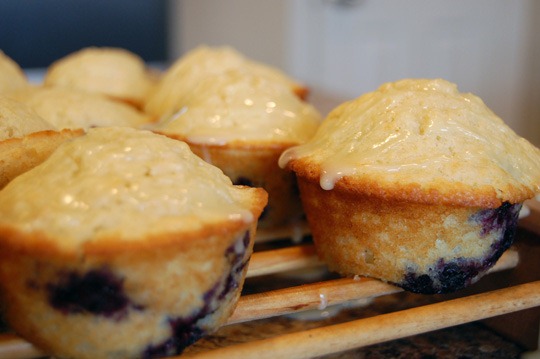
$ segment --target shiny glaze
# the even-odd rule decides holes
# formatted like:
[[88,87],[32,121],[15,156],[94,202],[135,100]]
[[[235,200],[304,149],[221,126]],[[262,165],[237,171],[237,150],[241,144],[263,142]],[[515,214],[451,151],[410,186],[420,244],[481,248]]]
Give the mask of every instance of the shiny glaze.
[[119,235],[130,240],[143,239],[150,234],[166,233],[177,230],[181,231],[198,230],[207,223],[226,221],[239,221],[250,222],[254,219],[246,204],[247,189],[235,188],[229,179],[218,169],[208,164],[193,154],[185,143],[145,131],[111,127],[91,129],[88,134],[61,146],[46,162],[14,180],[0,194],[0,224],[19,226],[28,231],[43,231],[56,238],[64,240],[60,245],[71,246],[96,238]]
[[431,181],[444,180],[465,183],[471,185],[492,185],[497,188],[512,185],[524,185],[539,190],[540,166],[540,151],[524,139],[519,137],[476,96],[459,92],[454,84],[438,79],[405,80],[384,84],[377,90],[345,103],[333,110],[323,122],[316,134],[308,143],[287,150],[280,158],[280,166],[285,167],[289,161],[304,158],[321,165],[320,186],[328,190],[332,189],[337,181],[344,176],[372,176],[378,180],[405,183],[426,183]]
[[226,46],[215,47],[199,46],[177,59],[163,75],[154,93],[150,95],[145,108],[147,112],[162,117],[168,117],[182,107],[186,98],[202,79],[208,77],[216,80],[224,72],[241,69],[252,73],[260,77],[264,77],[291,89],[301,86],[280,70],[252,60],[244,56],[233,48]]
[[321,120],[321,116],[314,107],[301,100],[287,86],[248,70],[237,69],[226,71],[218,77],[204,77],[184,100],[184,106],[175,114],[158,125],[156,129],[163,133],[180,135],[190,142],[197,143],[222,145],[234,141],[259,141],[275,143],[287,143],[298,144],[307,141],[315,132]]

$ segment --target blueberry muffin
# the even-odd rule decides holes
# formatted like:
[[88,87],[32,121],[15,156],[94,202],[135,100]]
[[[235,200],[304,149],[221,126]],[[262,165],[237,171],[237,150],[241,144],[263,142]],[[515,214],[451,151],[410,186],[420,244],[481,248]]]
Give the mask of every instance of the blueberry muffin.
[[116,101],[102,94],[88,92],[60,87],[35,86],[24,90],[11,92],[8,96],[22,102],[31,108],[44,119],[59,129],[86,129],[94,127],[106,127],[111,126],[141,128],[153,123],[153,118],[139,110],[123,102]]
[[13,138],[20,138],[33,133],[42,131],[55,130],[56,128],[41,117],[37,113],[27,106],[20,102],[8,97],[0,95],[0,141],[2,141]]
[[84,135],[59,147],[45,162],[15,179],[0,192],[0,290],[8,321],[14,330],[46,352],[61,357],[88,358],[149,358],[177,354],[199,338],[223,324],[232,312],[239,296],[251,252],[258,218],[266,202],[266,193],[261,189],[233,185],[222,172],[194,155],[184,143],[142,130],[110,127],[91,129]]
[[278,231],[288,236],[293,235],[303,223],[303,214],[294,174],[279,168],[277,159],[285,149],[305,142],[313,135],[320,122],[321,118],[315,108],[295,96],[287,87],[247,71],[234,69],[224,72],[221,76],[202,79],[186,98],[184,107],[174,115],[158,123],[154,130],[167,136],[187,142],[195,153],[208,162],[222,169],[235,183],[264,188],[269,194],[268,204],[259,222],[260,231]]
[[139,56],[127,50],[113,47],[87,47],[59,59],[50,65],[44,76],[44,85],[66,87],[70,89],[76,89],[105,95],[117,100],[124,101],[142,110],[147,96],[154,85],[154,75]]
[[23,88],[29,85],[27,78],[20,66],[12,59],[0,50],[0,94],[5,94],[10,92],[16,90]]
[[303,99],[307,97],[308,89],[302,84],[294,80],[278,69],[250,59],[228,46],[216,47],[200,46],[188,52],[174,62],[163,74],[145,104],[145,111],[157,117],[167,117],[176,112],[183,106],[185,99],[201,80],[208,77],[214,79],[218,78],[225,72],[232,70],[244,70],[271,81],[281,84]]
[[524,139],[519,137],[476,96],[458,92],[456,85],[440,79],[407,79],[382,85],[379,89],[343,104],[334,109],[323,122],[315,136],[306,144],[287,150],[280,159],[280,165],[294,171],[298,177],[301,196],[318,253],[331,269],[345,275],[363,275],[382,279],[414,292],[425,293],[444,293],[457,290],[477,281],[512,243],[521,203],[540,191],[540,151]]
[[81,130],[66,130],[58,131],[56,127],[47,122],[30,108],[19,102],[7,97],[0,96],[0,189],[2,188],[14,178],[32,168],[43,161],[62,143],[81,134]]

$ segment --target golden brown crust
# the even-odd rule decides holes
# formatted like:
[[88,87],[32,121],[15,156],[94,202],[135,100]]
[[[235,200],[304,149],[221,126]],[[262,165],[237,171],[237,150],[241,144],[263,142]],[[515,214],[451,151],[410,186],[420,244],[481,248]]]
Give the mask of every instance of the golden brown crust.
[[[497,189],[489,185],[475,186],[441,180],[424,187],[414,183],[403,184],[398,182],[386,183],[375,176],[364,176],[360,177],[346,176],[335,182],[334,189],[347,193],[351,196],[358,196],[369,195],[383,200],[406,201],[414,203],[437,204],[490,208],[498,208],[503,202],[497,194]],[[298,177],[314,183],[319,183],[320,175],[320,167],[306,159],[297,159],[289,162],[287,167],[296,173]],[[534,196],[534,192],[525,185],[520,188],[512,187],[504,189],[506,202],[519,203]]]
[[480,208],[454,205],[413,203],[401,202],[368,195],[351,196],[348,192],[337,189],[330,191],[325,191],[316,183],[300,179],[299,184],[304,205],[318,254],[331,270],[347,276],[360,275],[373,277],[396,283],[402,282],[408,270],[420,273],[429,272],[429,267],[442,260],[442,264],[458,258],[470,258],[481,261],[485,254],[491,250],[492,239],[480,236],[481,224],[470,220],[472,215],[478,212]]
[[0,142],[0,189],[6,186],[12,179],[36,166],[46,160],[55,149],[64,142],[76,137],[80,136],[84,133],[83,130],[63,130],[61,131],[42,131],[30,134],[22,138],[13,138]]

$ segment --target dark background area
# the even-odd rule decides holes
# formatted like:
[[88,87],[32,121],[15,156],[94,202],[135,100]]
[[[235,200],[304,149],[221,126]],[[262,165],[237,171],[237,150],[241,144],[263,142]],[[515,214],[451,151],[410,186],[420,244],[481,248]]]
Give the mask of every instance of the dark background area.
[[165,61],[167,54],[167,33],[166,0],[0,0],[0,49],[24,68],[47,67],[54,61],[70,53],[89,46],[102,46],[121,47],[136,53],[146,61]]

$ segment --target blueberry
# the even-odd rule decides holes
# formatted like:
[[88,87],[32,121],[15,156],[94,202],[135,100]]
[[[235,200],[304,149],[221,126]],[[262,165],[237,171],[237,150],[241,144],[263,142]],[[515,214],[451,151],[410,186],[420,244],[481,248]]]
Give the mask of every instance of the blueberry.
[[205,316],[198,315],[193,317],[169,319],[168,323],[171,328],[172,336],[160,344],[153,346],[148,346],[142,354],[142,358],[156,358],[181,354],[185,348],[192,344],[205,335],[205,332],[196,325],[196,321]]
[[405,276],[404,281],[398,285],[407,290],[416,293],[432,294],[434,291],[434,287],[432,278],[428,274],[423,274],[419,276],[413,272],[408,272]]
[[482,225],[481,236],[489,235],[492,231],[497,231],[501,232],[499,239],[494,241],[491,246],[491,253],[485,257],[482,265],[491,267],[512,244],[516,233],[519,213],[523,204],[511,204],[506,201],[503,205],[495,209],[490,209],[482,210],[473,215],[470,220],[475,221]]
[[223,288],[220,293],[214,293],[217,289],[212,289],[205,295],[210,298],[214,294],[218,300],[223,300],[228,293],[238,288],[241,275],[241,273],[247,264],[249,258],[243,261],[250,239],[250,231],[246,231],[243,237],[228,247],[225,253],[231,266],[230,274],[225,279]]
[[243,257],[248,246],[250,241],[250,232],[249,230],[244,233],[244,234],[241,239],[238,240],[227,248],[225,252],[226,257],[234,256],[236,258],[228,258],[233,261],[238,260],[237,256],[242,257]]
[[473,279],[480,273],[482,266],[473,260],[465,260],[461,258],[447,263],[441,258],[434,267],[430,269],[429,273],[419,275],[412,271],[407,273],[403,282],[398,285],[407,290],[415,293],[428,294],[440,294],[453,292],[463,288],[470,284]]
[[239,239],[225,250],[225,255],[231,267],[229,274],[224,278],[213,285],[207,292],[203,294],[204,306],[187,317],[176,317],[168,319],[168,323],[171,329],[171,336],[160,344],[148,346],[141,355],[144,358],[154,358],[181,354],[185,348],[192,344],[205,335],[205,331],[198,326],[198,322],[209,315],[213,314],[221,305],[227,294],[238,288],[242,271],[248,263],[248,259],[244,259],[246,251],[248,247],[251,233],[247,231],[242,238]]
[[482,270],[481,266],[477,265],[473,262],[467,261],[463,261],[463,264],[460,260],[446,264],[442,260],[438,268],[438,278],[441,287],[440,292],[445,293],[451,292],[459,288],[463,288],[469,284],[471,280],[479,274],[479,270]]
[[54,308],[66,314],[90,313],[91,314],[113,318],[118,320],[123,318],[127,313],[128,308],[132,306],[139,310],[143,308],[137,305],[133,305],[124,292],[123,287],[123,280],[105,268],[92,270],[83,274],[73,272],[61,275],[60,280],[56,283],[51,283],[47,284],[46,288],[50,305]]
[[500,207],[493,209],[484,209],[471,216],[470,220],[481,225],[480,236],[484,237],[495,231],[500,233],[498,238],[491,244],[490,249],[482,258],[457,258],[448,262],[441,258],[431,267],[428,273],[419,274],[411,270],[406,273],[402,282],[396,284],[412,292],[425,294],[448,293],[461,289],[469,285],[496,263],[505,250],[512,245],[516,230],[519,212],[522,204],[512,204],[505,202]]
[[245,253],[245,251],[249,245],[250,241],[250,239],[251,235],[249,230],[248,229],[242,238],[242,242],[244,249],[245,250],[241,253],[238,254],[241,254],[243,256]]
[[514,230],[518,220],[519,212],[521,208],[522,204],[511,204],[508,202],[504,202],[500,207],[493,209],[485,209],[478,212],[471,216],[470,220],[478,223],[482,225],[481,235],[484,236],[493,231],[500,230],[506,230],[508,227]]

